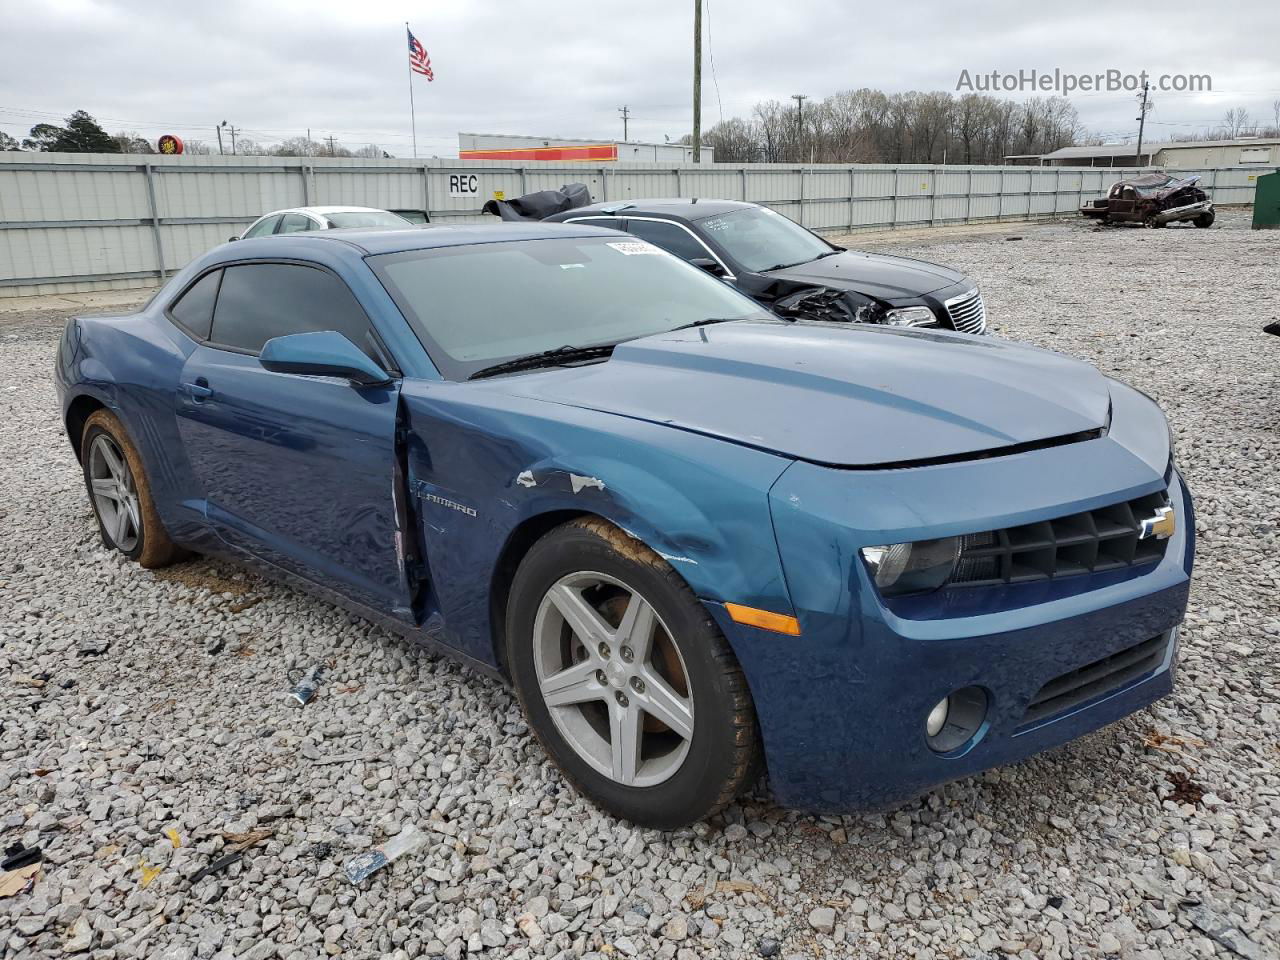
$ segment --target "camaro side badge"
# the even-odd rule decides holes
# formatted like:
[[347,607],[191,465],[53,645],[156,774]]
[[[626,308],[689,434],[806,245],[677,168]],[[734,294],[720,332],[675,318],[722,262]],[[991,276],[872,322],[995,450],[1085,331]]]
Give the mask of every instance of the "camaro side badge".
[[1174,509],[1169,506],[1157,508],[1153,516],[1141,520],[1140,539],[1154,538],[1162,540],[1171,538],[1176,529],[1176,519]]
[[477,511],[473,508],[449,499],[442,497],[431,492],[429,486],[423,481],[415,479],[410,484],[411,490],[417,497],[423,500],[458,512],[473,518],[478,516]]

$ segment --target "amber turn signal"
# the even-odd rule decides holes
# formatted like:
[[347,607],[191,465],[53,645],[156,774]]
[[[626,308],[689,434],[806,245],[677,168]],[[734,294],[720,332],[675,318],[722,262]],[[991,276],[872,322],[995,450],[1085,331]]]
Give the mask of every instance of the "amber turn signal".
[[791,636],[798,636],[802,633],[798,620],[794,617],[732,603],[726,603],[725,607],[733,621],[747,625]]

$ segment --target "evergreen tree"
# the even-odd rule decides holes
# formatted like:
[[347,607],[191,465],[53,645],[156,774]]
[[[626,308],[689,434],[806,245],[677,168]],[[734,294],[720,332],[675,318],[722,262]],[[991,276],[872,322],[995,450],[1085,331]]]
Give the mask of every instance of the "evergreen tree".
[[122,153],[120,143],[111,136],[85,111],[79,110],[68,117],[64,128],[49,124],[39,124],[31,128],[30,135],[23,143],[27,149],[54,152]]

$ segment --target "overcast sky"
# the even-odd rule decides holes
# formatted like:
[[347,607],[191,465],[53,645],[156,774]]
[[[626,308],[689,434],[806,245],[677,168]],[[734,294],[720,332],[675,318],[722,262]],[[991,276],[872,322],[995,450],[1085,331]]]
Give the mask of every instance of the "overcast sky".
[[[411,154],[405,19],[430,53],[436,80],[414,79],[420,155],[455,156],[458,131],[620,139],[619,105],[630,105],[632,139],[675,139],[691,130],[692,7],[690,0],[456,0],[432,3],[395,0],[218,0],[0,0],[0,129],[21,138],[32,125],[85,108],[111,132],[131,129],[152,140],[166,132],[214,142],[214,124],[225,119],[264,144],[307,133],[355,146],[374,141],[398,156]],[[1154,93],[1149,140],[1218,123],[1227,108],[1246,106],[1256,121],[1272,122],[1273,102],[1280,98],[1280,4],[1264,0],[1127,7],[1077,0],[1053,5],[999,0],[976,3],[853,3],[836,0],[706,0],[703,125],[748,112],[760,100],[803,93],[817,99],[840,90],[866,86],[889,91],[955,89],[959,74],[1026,69],[1210,74],[1212,94]],[[1137,111],[1131,94],[1073,95],[1083,123],[1111,139],[1135,132]]]

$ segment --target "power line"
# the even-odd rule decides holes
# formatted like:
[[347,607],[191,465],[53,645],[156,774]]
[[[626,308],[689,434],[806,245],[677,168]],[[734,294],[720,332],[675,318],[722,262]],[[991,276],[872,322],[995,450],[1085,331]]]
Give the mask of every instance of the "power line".
[[724,123],[723,107],[715,66],[711,34],[712,29],[711,18],[711,0],[705,0],[706,4],[707,32],[707,48],[710,68],[716,92],[720,124]]

